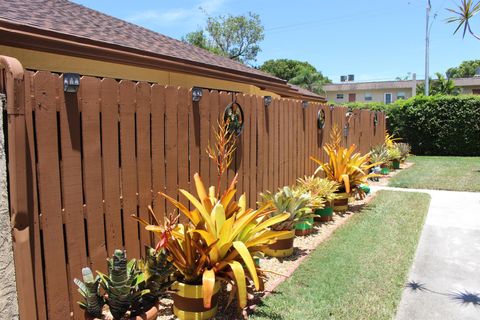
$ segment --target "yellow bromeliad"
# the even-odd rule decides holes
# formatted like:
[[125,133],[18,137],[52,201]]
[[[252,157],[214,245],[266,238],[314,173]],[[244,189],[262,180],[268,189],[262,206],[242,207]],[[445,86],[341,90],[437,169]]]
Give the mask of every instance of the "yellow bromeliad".
[[370,154],[361,155],[360,153],[355,153],[356,145],[353,144],[347,148],[341,145],[341,134],[340,130],[337,126],[333,126],[330,136],[331,141],[324,146],[324,149],[329,158],[328,162],[324,163],[320,160],[313,157],[309,157],[319,165],[315,172],[315,174],[323,170],[327,179],[338,182],[344,187],[346,192],[350,193],[352,189],[359,186],[360,184],[365,183],[368,178],[376,176],[375,174],[369,174],[370,169],[380,164],[381,163],[375,163],[369,164],[369,160]]
[[247,207],[245,194],[239,197],[238,204],[234,199],[237,176],[233,180],[227,189],[217,200],[214,187],[210,187],[208,193],[199,175],[195,173],[194,178],[197,193],[197,197],[182,188],[179,192],[188,199],[192,206],[192,211],[175,199],[165,194],[160,193],[189,219],[188,223],[180,224],[172,223],[169,219],[164,227],[159,225],[158,220],[154,217],[155,225],[150,224],[143,220],[139,220],[146,225],[147,230],[157,233],[160,237],[159,247],[164,247],[171,260],[186,283],[203,283],[204,307],[209,308],[211,304],[215,281],[224,280],[235,284],[240,307],[245,307],[247,303],[247,271],[257,290],[263,289],[263,277],[262,270],[253,262],[253,254],[262,251],[267,245],[272,243],[279,237],[288,232],[272,231],[269,227],[290,218],[288,213],[269,217],[270,210],[266,205],[255,210]]

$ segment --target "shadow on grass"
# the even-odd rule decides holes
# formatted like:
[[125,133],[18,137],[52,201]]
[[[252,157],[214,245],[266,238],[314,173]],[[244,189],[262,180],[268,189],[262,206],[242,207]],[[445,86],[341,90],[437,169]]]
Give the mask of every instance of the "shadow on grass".
[[[272,310],[265,310],[265,308],[260,309],[262,310],[257,309],[260,307],[264,307],[267,305],[262,301],[260,300],[258,304],[256,305],[256,309],[250,314],[252,314],[258,317],[262,317],[268,319],[276,319],[280,320],[285,319],[283,315]],[[273,291],[272,294],[274,293]]]

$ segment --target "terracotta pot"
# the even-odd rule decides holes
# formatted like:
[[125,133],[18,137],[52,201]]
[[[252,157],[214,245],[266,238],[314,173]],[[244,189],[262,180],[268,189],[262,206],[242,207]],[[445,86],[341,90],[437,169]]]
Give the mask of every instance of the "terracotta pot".
[[[154,306],[144,313],[141,314],[134,317],[127,318],[130,320],[152,320],[156,319],[160,310],[160,307],[158,301]],[[95,318],[90,316],[86,311],[85,314],[85,320],[100,320],[99,318]]]
[[264,249],[264,253],[269,256],[274,257],[285,257],[289,256],[293,254],[293,241],[295,236],[295,232],[296,231],[292,230],[286,235],[278,237],[276,242],[272,244],[268,245],[268,247]]
[[195,285],[185,284],[177,281],[172,285],[172,289],[175,293],[172,294],[173,303],[173,311],[176,317],[177,317],[181,320],[204,320],[209,319],[215,316],[217,312],[218,298],[218,293],[220,288],[220,284],[217,280],[214,287],[214,293],[212,297],[211,308],[208,309],[204,307],[202,285]]
[[344,212],[348,209],[349,197],[350,196],[349,193],[344,192],[340,193],[341,192],[337,193],[336,192],[337,199],[334,200],[334,211],[337,212]]

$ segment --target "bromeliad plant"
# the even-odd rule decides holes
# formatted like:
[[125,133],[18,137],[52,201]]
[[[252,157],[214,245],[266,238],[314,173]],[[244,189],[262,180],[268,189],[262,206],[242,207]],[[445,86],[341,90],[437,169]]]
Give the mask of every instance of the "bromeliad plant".
[[411,146],[407,143],[396,143],[396,147],[399,151],[400,153],[400,159],[401,161],[405,161],[406,159],[410,154],[411,150]]
[[263,290],[263,274],[261,269],[254,264],[253,255],[275,241],[283,233],[269,230],[269,227],[285,220],[289,217],[287,213],[271,217],[268,206],[263,206],[256,210],[247,208],[245,194],[240,197],[238,203],[234,201],[236,177],[218,200],[215,196],[215,189],[210,187],[208,194],[199,175],[195,174],[194,178],[198,198],[183,189],[179,190],[190,202],[194,209],[190,210],[180,202],[164,194],[163,195],[189,219],[189,223],[177,224],[178,217],[167,220],[165,225],[161,226],[153,211],[151,212],[155,225],[139,219],[149,231],[155,232],[161,238],[157,248],[164,248],[170,257],[171,261],[180,275],[180,281],[190,284],[203,284],[204,308],[210,308],[215,282],[220,280],[232,283],[238,294],[239,307],[246,307],[247,290],[246,276],[252,280],[257,290]]
[[130,308],[137,309],[140,304],[140,300],[143,295],[149,293],[149,289],[143,289],[141,285],[144,280],[143,274],[141,272],[137,267],[137,263],[135,259],[128,261],[127,260],[125,251],[119,250],[115,250],[112,258],[108,260],[108,275],[102,273],[97,271],[101,280],[100,284],[108,296],[107,301],[110,311],[115,320],[123,317]]
[[103,318],[103,305],[108,305],[110,313],[114,319],[122,319],[127,314],[130,316],[136,316],[149,309],[158,301],[158,298],[165,294],[170,284],[168,279],[172,271],[172,265],[166,260],[166,256],[161,252],[148,251],[145,260],[138,261],[134,259],[127,261],[125,250],[115,250],[112,258],[108,259],[108,275],[102,273],[97,271],[98,275],[94,278],[92,271],[88,268],[82,268],[82,274],[83,282],[77,279],[73,279],[84,300],[77,303],[91,316],[97,318]]
[[[247,200],[245,194],[241,195],[235,202],[237,175],[223,193],[214,187],[206,188],[199,174],[195,173],[194,178],[197,196],[193,195],[186,190],[180,189],[180,193],[189,201],[192,209],[164,193],[160,193],[184,215],[188,218],[188,222],[180,223],[178,215],[165,220],[161,224],[150,207],[153,224],[135,217],[139,221],[144,224],[146,229],[158,235],[160,239],[156,249],[165,249],[170,261],[176,268],[179,281],[189,284],[202,284],[204,308],[210,308],[216,280],[224,281],[232,284],[234,289],[230,298],[230,302],[237,292],[239,307],[244,308],[247,303],[247,279],[251,280],[257,290],[263,290],[263,271],[254,263],[253,255],[261,251],[285,233],[271,230],[268,228],[289,218],[289,213],[284,213],[270,217],[270,208],[265,205],[255,210],[247,207]],[[224,123],[220,123],[216,146],[208,149],[208,153],[212,159],[216,160],[219,180],[231,159],[229,154],[233,154],[234,149],[226,145],[232,143]]]
[[[278,192],[274,194],[270,192],[262,193],[261,195],[263,199],[262,206],[270,207],[274,209],[274,210],[271,214],[272,219],[283,216],[287,214],[288,218],[271,225],[271,230],[284,231],[289,231],[293,229],[296,223],[306,221],[310,218],[314,217],[312,209],[312,195],[308,192],[304,192],[285,186],[286,187],[280,188]],[[317,200],[319,202],[314,204],[323,207],[323,201],[318,199]]]
[[295,188],[298,192],[303,193],[309,193],[312,199],[311,206],[312,208],[319,209],[323,207],[325,203],[329,203],[337,198],[335,192],[337,192],[339,187],[339,183],[338,182],[327,179],[316,177],[313,175],[311,176],[306,176],[303,178],[298,178]]
[[335,124],[330,134],[330,142],[325,145],[324,149],[329,158],[328,162],[324,163],[320,160],[313,157],[310,158],[320,166],[316,169],[315,174],[323,170],[327,179],[340,183],[340,190],[349,193],[353,190],[357,189],[361,184],[365,183],[368,178],[377,176],[374,174],[369,173],[370,169],[380,164],[381,163],[370,163],[369,159],[370,155],[369,153],[362,155],[359,153],[355,153],[356,145],[354,144],[347,148],[341,145],[342,138],[340,130]]
[[375,146],[370,150],[370,162],[373,163],[379,163],[380,165],[388,163],[389,159],[389,157],[388,150],[384,144],[379,145]]
[[78,303],[82,309],[86,310],[87,313],[92,316],[98,318],[102,317],[103,306],[105,305],[105,301],[103,297],[100,292],[100,277],[98,276],[94,277],[92,272],[90,268],[87,267],[82,269],[82,274],[83,282],[75,278],[74,283],[78,286],[78,290],[82,297],[83,297],[83,301],[79,301]]

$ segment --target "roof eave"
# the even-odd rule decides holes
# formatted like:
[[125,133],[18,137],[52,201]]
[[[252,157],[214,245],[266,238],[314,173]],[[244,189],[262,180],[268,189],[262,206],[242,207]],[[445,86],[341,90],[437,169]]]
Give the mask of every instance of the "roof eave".
[[[192,74],[237,82],[254,85],[266,90],[280,94],[291,95],[297,98],[305,98],[306,96],[292,90],[284,80],[217,66],[171,57],[122,46],[64,34],[10,22],[0,19],[0,44],[53,53],[62,54],[78,57],[105,61],[168,71]],[[308,99],[321,101],[323,100],[315,97],[308,97]]]

